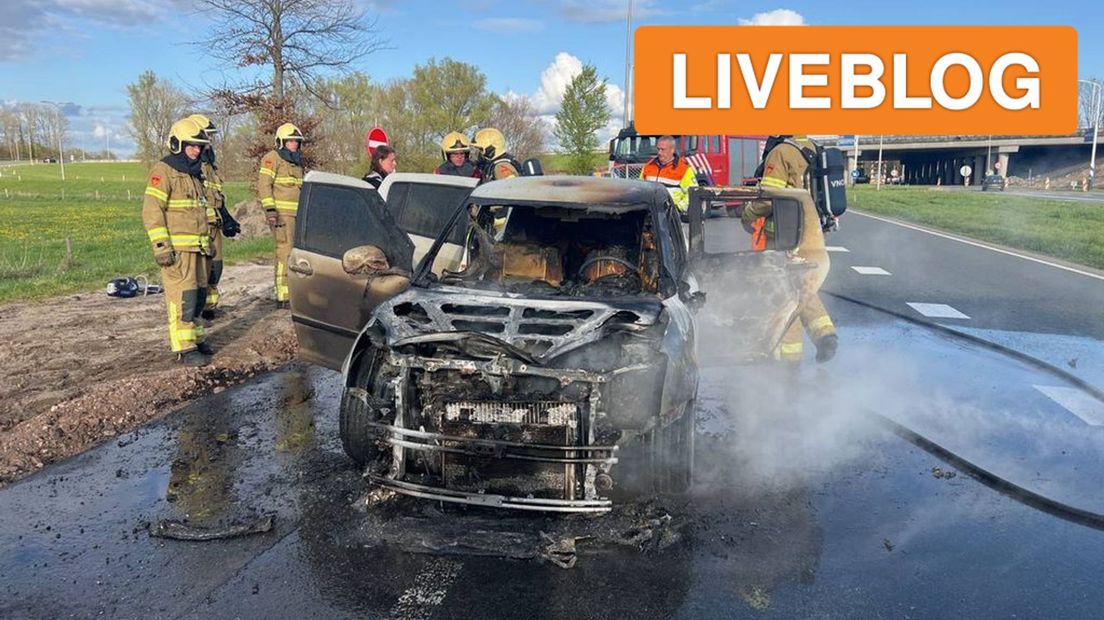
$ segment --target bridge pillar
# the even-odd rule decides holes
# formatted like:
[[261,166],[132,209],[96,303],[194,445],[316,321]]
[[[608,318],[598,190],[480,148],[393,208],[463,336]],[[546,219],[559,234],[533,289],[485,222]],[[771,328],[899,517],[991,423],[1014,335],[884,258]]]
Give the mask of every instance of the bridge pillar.
[[1004,178],[1008,177],[1009,171],[1009,167],[1010,153],[1002,153],[1004,152],[998,154],[999,171],[999,175]]

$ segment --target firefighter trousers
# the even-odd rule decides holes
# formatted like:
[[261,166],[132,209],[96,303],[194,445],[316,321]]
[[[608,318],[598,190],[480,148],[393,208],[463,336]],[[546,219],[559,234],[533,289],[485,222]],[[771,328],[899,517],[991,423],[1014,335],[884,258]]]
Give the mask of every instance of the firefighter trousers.
[[209,260],[209,264],[207,282],[207,292],[205,304],[203,309],[208,310],[216,308],[219,302],[219,293],[217,285],[221,279],[223,268],[223,254],[222,250],[223,238],[220,226],[210,226],[211,246],[214,253]]
[[280,214],[276,224],[273,228],[273,233],[275,241],[275,257],[276,263],[275,270],[274,293],[276,301],[281,302],[288,301],[288,274],[287,267],[288,259],[292,246],[296,217]]
[[171,266],[161,268],[161,277],[167,307],[170,347],[173,352],[182,353],[196,349],[197,344],[205,341],[204,325],[199,317],[205,303],[209,258],[200,252],[178,252],[176,262]]
[[780,343],[777,358],[791,363],[800,361],[803,351],[803,331],[808,334],[810,339],[816,343],[826,336],[836,334],[834,325],[818,294],[820,288],[829,273],[830,264],[827,252],[823,250],[808,252],[799,250],[798,254],[815,264],[817,268],[807,271],[803,278],[797,319],[789,326]]

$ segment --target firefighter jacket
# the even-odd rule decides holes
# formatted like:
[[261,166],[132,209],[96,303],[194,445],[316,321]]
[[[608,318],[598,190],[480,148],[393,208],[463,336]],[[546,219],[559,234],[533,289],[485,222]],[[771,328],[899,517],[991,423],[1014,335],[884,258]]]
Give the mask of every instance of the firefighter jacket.
[[689,201],[689,188],[698,186],[695,169],[687,163],[685,159],[676,154],[672,160],[666,164],[660,164],[658,157],[654,157],[647,162],[641,170],[640,179],[658,182],[666,187],[671,196],[676,207],[679,211],[684,213],[688,211]]
[[445,161],[434,170],[434,174],[467,177],[473,177],[478,178],[480,175],[478,170],[474,164],[468,159],[460,166],[456,166],[449,161]]
[[504,154],[490,161],[485,160],[481,162],[481,170],[479,175],[484,183],[495,180],[499,180],[519,176],[521,165],[510,154]]
[[176,169],[167,162],[175,156],[170,156],[154,164],[149,174],[143,200],[142,219],[155,255],[161,255],[172,251],[181,252],[198,252],[210,255],[210,238],[207,211],[207,201],[198,166],[194,175]]
[[792,141],[787,140],[778,144],[767,154],[764,162],[763,175],[760,181],[760,186],[775,188],[797,188],[806,189],[806,179],[808,168],[808,162],[800,149],[805,148],[816,149],[815,145],[810,141],[806,140]]
[[257,187],[257,192],[265,211],[271,214],[276,213],[284,216],[295,217],[297,213],[300,191],[303,181],[304,171],[302,166],[286,160],[277,150],[272,150],[263,157],[260,168]]
[[203,182],[207,204],[206,214],[209,223],[216,226],[221,226],[221,219],[219,209],[225,206],[225,198],[223,192],[223,181],[216,168],[210,163],[205,161],[202,166]]

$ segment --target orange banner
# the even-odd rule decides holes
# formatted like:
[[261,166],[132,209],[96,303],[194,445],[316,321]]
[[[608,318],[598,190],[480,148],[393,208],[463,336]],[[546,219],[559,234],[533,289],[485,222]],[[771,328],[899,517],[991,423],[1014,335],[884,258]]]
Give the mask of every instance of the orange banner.
[[1057,135],[1074,133],[1078,124],[1077,30],[1067,26],[777,27],[735,26],[643,26],[635,30],[634,119],[638,132],[649,134],[957,134],[964,135],[1017,134]]

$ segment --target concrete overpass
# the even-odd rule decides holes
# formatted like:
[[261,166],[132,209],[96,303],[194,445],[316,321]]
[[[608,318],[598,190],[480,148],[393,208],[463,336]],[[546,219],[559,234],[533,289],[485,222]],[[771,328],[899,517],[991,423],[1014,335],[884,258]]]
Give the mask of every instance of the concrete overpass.
[[[963,178],[958,172],[964,164],[972,167],[971,184],[979,183],[991,167],[1002,176],[1036,177],[1048,175],[1082,165],[1087,169],[1091,148],[1092,132],[1090,128],[1068,136],[1011,135],[991,136],[882,136],[882,162],[887,162],[886,171],[897,169],[907,184],[963,184]],[[850,168],[860,165],[869,173],[875,168],[878,157],[879,136],[873,135],[856,135],[857,149],[845,140],[840,145],[840,135],[817,139],[826,146],[838,146],[848,154]],[[1098,148],[1098,172],[1100,156],[1104,148]],[[1097,141],[1104,142],[1104,131]]]

